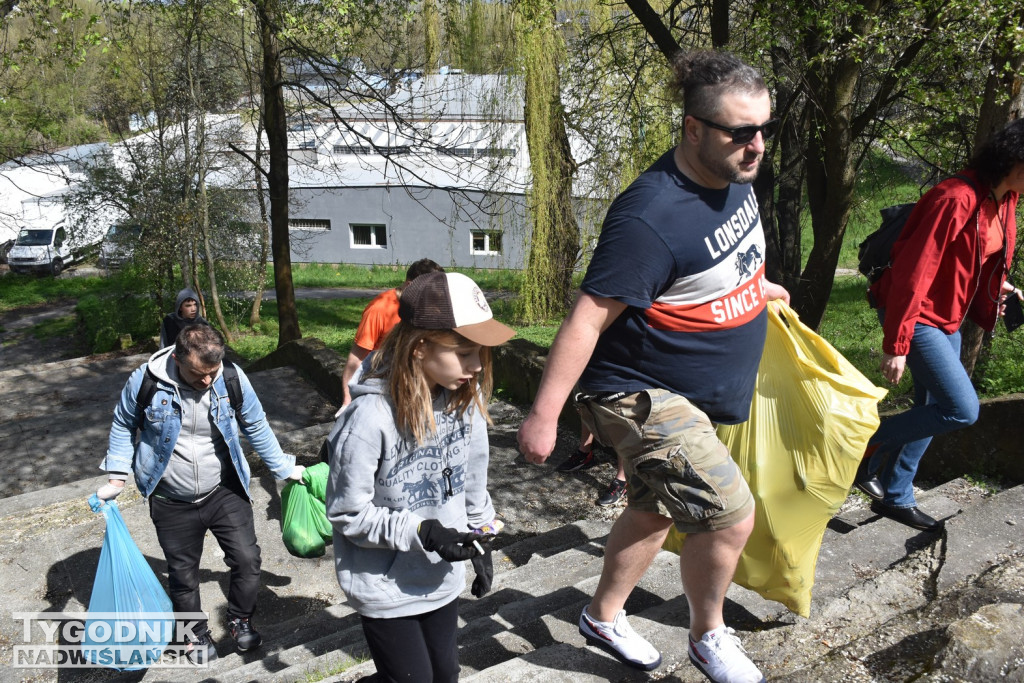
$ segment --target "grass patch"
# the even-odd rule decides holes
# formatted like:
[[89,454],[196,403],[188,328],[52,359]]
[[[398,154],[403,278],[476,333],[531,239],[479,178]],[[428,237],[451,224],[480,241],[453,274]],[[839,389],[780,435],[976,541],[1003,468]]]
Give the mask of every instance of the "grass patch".
[[76,315],[69,315],[44,321],[32,327],[30,332],[36,339],[43,340],[50,339],[56,337],[67,337],[75,334],[78,324],[78,319]]
[[1012,334],[1007,333],[1002,323],[998,323],[991,347],[987,356],[983,358],[975,372],[975,378],[983,395],[992,396],[1024,392],[1024,365],[1021,361],[1024,356],[1024,335],[1019,331]]
[[[315,337],[321,340],[330,348],[347,357],[351,347],[363,310],[372,297],[337,299],[298,299],[296,305],[303,337]],[[249,361],[257,359],[270,353],[276,348],[278,339],[277,307],[275,301],[263,301],[261,308],[261,325],[256,329],[250,330],[246,328],[233,332],[236,336],[231,346],[242,358]],[[544,347],[549,347],[558,329],[558,324],[526,326],[516,326],[512,323],[514,302],[507,299],[498,299],[491,302],[495,318],[514,326],[518,336]]]
[[922,194],[920,184],[908,178],[904,168],[887,155],[873,150],[858,174],[853,205],[840,253],[839,267],[857,268],[859,245],[868,234],[877,230],[881,223],[880,210],[892,205],[917,201]]
[[[859,245],[866,236],[878,229],[881,222],[879,211],[883,208],[897,204],[917,201],[922,193],[918,183],[908,178],[904,169],[895,161],[881,151],[873,150],[858,173],[851,212],[840,253],[838,268],[857,269]],[[813,245],[810,212],[806,205],[801,213],[801,250],[804,266]]]
[[[321,287],[387,289],[402,285],[408,265],[384,265],[364,266],[358,265],[310,263],[308,264],[295,264],[292,270],[293,280],[295,287]],[[449,272],[460,272],[470,277],[484,290],[497,290],[518,291],[522,277],[519,272],[508,270],[493,270],[458,268],[445,268]],[[272,263],[268,268],[268,283],[273,284]]]
[[109,289],[109,285],[105,279],[100,277],[87,277],[57,278],[9,273],[0,277],[0,315],[16,309],[76,299],[86,294]]
[[[338,299],[300,299],[295,302],[303,337],[317,337],[328,346],[344,356],[348,356],[363,310],[372,297]],[[277,346],[279,332],[276,301],[264,301],[260,308],[261,322],[258,329],[237,331],[232,346],[245,360],[255,360],[273,351]]]

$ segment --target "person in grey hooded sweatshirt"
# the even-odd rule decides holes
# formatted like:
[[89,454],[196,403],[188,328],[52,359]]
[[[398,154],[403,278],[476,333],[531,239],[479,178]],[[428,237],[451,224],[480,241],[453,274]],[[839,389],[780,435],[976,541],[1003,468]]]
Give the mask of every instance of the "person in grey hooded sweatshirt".
[[467,276],[457,273],[434,272],[419,276],[405,288],[399,304],[400,321],[387,336],[382,347],[369,358],[367,375],[351,386],[352,398],[330,438],[330,476],[327,489],[327,515],[333,526],[335,561],[339,584],[359,616],[376,669],[375,681],[457,682],[459,669],[456,639],[458,596],[465,588],[465,560],[472,560],[476,575],[471,590],[477,598],[489,591],[493,574],[487,535],[499,526],[486,486],[488,461],[487,404],[491,386],[490,347],[506,342],[515,332],[495,320],[481,290]]
[[199,314],[199,297],[196,292],[188,287],[179,291],[176,300],[174,312],[165,316],[161,325],[160,336],[160,347],[165,348],[174,344],[178,334],[186,325],[197,324],[209,325],[208,321]]
[[[220,333],[209,325],[193,324],[181,330],[173,347],[161,349],[129,377],[115,410],[106,456],[101,464],[110,479],[96,493],[104,502],[120,494],[131,471],[141,494],[149,500],[150,515],[167,562],[169,592],[176,613],[200,613],[199,571],[205,536],[209,530],[220,545],[231,574],[227,609],[228,629],[240,652],[258,647],[263,640],[252,624],[259,586],[261,555],[256,537],[250,494],[250,470],[239,439],[243,434],[277,479],[301,480],[304,467],[282,451],[259,400],[242,369],[235,367],[241,388],[242,406],[232,406],[224,375],[224,340]],[[206,619],[198,619],[183,652],[195,664],[207,663],[218,656]],[[138,406],[139,391],[148,372],[155,382],[155,392],[145,406]]]

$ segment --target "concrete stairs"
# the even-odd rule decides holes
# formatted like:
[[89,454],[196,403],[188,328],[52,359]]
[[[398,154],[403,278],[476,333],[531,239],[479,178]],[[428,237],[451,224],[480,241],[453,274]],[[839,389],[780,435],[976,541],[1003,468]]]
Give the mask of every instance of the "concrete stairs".
[[[869,512],[863,500],[854,495],[827,529],[818,562],[811,617],[805,620],[737,585],[730,587],[725,617],[770,680],[803,681],[988,680],[978,659],[999,659],[958,632],[986,611],[1024,605],[1024,485],[991,495],[959,478],[921,494],[921,508],[948,520],[941,534],[919,533]],[[107,424],[99,424],[103,442],[88,457],[88,470],[65,464],[66,482],[55,485],[28,476],[24,481],[34,492],[0,498],[0,568],[0,681],[91,681],[350,682],[371,674],[358,616],[348,607],[336,581],[330,548],[323,558],[301,559],[288,555],[280,541],[280,486],[254,461],[254,508],[263,556],[263,580],[256,623],[264,637],[263,648],[246,654],[234,653],[223,622],[227,574],[219,548],[209,540],[202,564],[203,596],[222,657],[206,668],[153,669],[143,672],[11,668],[11,645],[22,642],[21,623],[13,620],[13,612],[86,610],[103,534],[103,518],[89,511],[84,501],[104,478],[91,476],[104,448]],[[577,630],[577,617],[597,586],[610,520],[593,517],[555,528],[532,526],[524,511],[543,518],[545,497],[574,479],[557,477],[551,469],[522,466],[514,449],[515,411],[498,406],[492,438],[491,490],[497,508],[510,521],[504,546],[496,552],[493,592],[479,600],[465,593],[460,604],[460,661],[465,681],[702,681],[686,654],[687,603],[680,589],[677,556],[662,551],[626,604],[632,626],[663,652],[663,664],[650,674],[631,670],[583,641]],[[5,450],[18,447],[19,434],[35,434],[39,444],[50,444],[66,419],[85,425],[74,405],[100,404],[106,417],[128,372],[143,359],[130,358],[87,369],[68,361],[19,373],[0,371],[1,442]],[[330,423],[320,419],[329,404],[292,371],[281,369],[250,374],[285,449],[311,464]],[[129,530],[159,577],[166,571],[145,504],[132,489],[118,499]],[[955,660],[970,659],[956,643],[974,643],[970,674],[938,677]],[[17,458],[58,457],[37,445]],[[87,385],[64,389],[69,373],[78,373]],[[1009,680],[1024,680],[1023,668],[1002,675]],[[21,385],[27,400],[9,404]]]
[[[1007,600],[1024,571],[1024,543],[1019,532],[1024,520],[1024,485],[991,496],[959,479],[922,494],[921,505],[949,519],[944,534],[920,534],[856,506],[835,519],[827,532],[818,566],[811,619],[803,619],[735,584],[729,591],[725,615],[770,681],[910,680],[930,670],[948,641],[949,606],[941,607],[943,596],[962,608]],[[577,630],[578,615],[595,588],[601,569],[607,522],[582,521],[518,542],[496,553],[496,575],[492,593],[478,600],[464,594],[460,607],[460,661],[464,681],[703,681],[701,674],[687,662],[685,640],[689,609],[679,589],[677,556],[662,551],[625,606],[633,626],[663,652],[663,665],[649,674],[626,668],[602,651],[587,646]],[[225,683],[307,681],[350,682],[372,674],[357,616],[341,603],[274,625],[262,620],[266,643],[260,654],[226,654],[207,670],[174,671],[174,681],[215,680]],[[1010,566],[1018,569],[1001,588],[976,584],[995,570]],[[162,680],[159,670],[152,670],[142,680]],[[878,653],[900,654],[894,660]]]

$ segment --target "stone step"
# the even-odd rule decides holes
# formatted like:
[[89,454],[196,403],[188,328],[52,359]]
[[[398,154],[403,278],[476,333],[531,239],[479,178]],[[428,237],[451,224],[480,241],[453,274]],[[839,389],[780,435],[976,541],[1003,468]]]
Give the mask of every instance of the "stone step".
[[[578,558],[592,555],[595,541],[609,530],[606,523],[584,521],[568,525],[495,551],[495,577],[492,593],[478,601],[467,593],[463,595],[462,618],[468,620],[478,615],[490,619],[507,600],[521,600],[526,590],[540,590],[555,583],[560,589],[566,575],[557,576],[567,563],[578,564]],[[351,667],[367,656],[362,630],[357,616],[353,614],[350,618],[335,620],[325,626],[317,638],[288,639],[271,653],[264,652],[262,660],[254,660],[240,667],[235,662],[236,655],[229,655],[223,664],[216,661],[208,671],[224,683],[242,682],[250,680],[269,681],[302,680],[313,671],[332,672],[344,667]],[[578,572],[586,579],[596,580],[595,567]],[[544,611],[533,611],[529,618],[534,618]],[[459,635],[462,642],[468,637],[463,630]],[[582,539],[583,545],[572,547]]]
[[[842,657],[828,654],[841,648],[853,649],[857,641],[877,636],[881,626],[900,619],[912,623],[914,611],[923,609],[942,585],[962,590],[965,583],[976,579],[1009,554],[1024,556],[1019,530],[1024,523],[1024,487],[1017,487],[991,497],[960,479],[920,495],[921,508],[949,520],[943,534],[922,534],[877,515],[853,513],[846,519],[861,517],[863,522],[845,534],[832,533],[826,537],[818,567],[811,619],[803,619],[782,611],[753,593],[733,584],[726,601],[726,622],[734,627],[754,660],[770,680],[841,681]],[[607,654],[584,644],[571,619],[549,616],[552,643],[526,651],[517,658],[464,677],[467,681],[545,681],[650,680],[650,675],[623,667]],[[704,681],[703,675],[688,663],[685,647],[679,645],[689,618],[684,596],[676,596],[642,610],[629,610],[631,625],[663,653],[663,662],[654,674],[680,681]],[[900,631],[905,638],[914,636],[913,629],[905,625]],[[861,652],[877,653],[879,647],[862,647]],[[851,570],[853,558],[860,560],[859,571]],[[1019,581],[1008,581],[1019,594]],[[999,601],[998,593],[991,593],[991,600]],[[838,577],[824,582],[824,575]],[[839,542],[849,540],[844,549]]]
[[[510,586],[495,587],[495,592],[479,600],[466,596],[460,606],[459,655],[461,670],[460,679],[469,679],[481,671],[513,665],[524,654],[573,638],[582,641],[577,625],[581,610],[589,601],[599,578],[599,571],[572,583],[549,580],[533,584],[524,576],[517,577],[516,585],[532,586],[532,592],[526,595],[518,588],[513,591],[522,597],[508,603]],[[626,604],[627,611],[640,611],[678,597],[678,558],[671,553],[661,552]],[[375,672],[372,661],[368,661],[324,680],[348,683]],[[562,554],[556,558],[565,560],[560,563],[568,567],[571,561]],[[307,675],[313,671],[326,672],[329,668],[305,669]],[[298,670],[290,680],[302,680]],[[526,568],[519,568],[512,572],[517,574]]]
[[[497,666],[505,677],[534,657],[564,660],[560,641],[583,641],[576,630],[579,613],[594,590],[603,561],[602,539],[591,533],[589,542],[552,555],[555,545],[553,532],[508,547],[497,561],[493,593],[481,600],[466,599],[460,607],[460,659],[464,679]],[[688,622],[686,601],[679,594],[677,557],[669,553],[661,553],[626,605],[636,629],[645,626],[652,642],[666,654],[662,669],[687,666],[685,653],[678,648],[679,626]],[[346,632],[295,648],[283,657],[274,657],[263,674],[255,664],[224,681],[263,680],[269,674],[274,681],[301,680],[345,669],[327,680],[350,681],[373,672],[373,662],[356,663],[362,653],[361,630],[356,626]],[[784,608],[734,584],[730,590],[726,609],[728,622],[741,631],[753,631],[788,615]],[[970,487],[958,482],[925,494],[923,499],[938,515],[946,511],[954,497],[964,501]],[[870,523],[896,524],[856,509],[845,516],[844,522],[854,528],[870,528]],[[545,559],[532,558],[523,565],[501,571],[517,557],[533,553],[532,547],[549,549]],[[608,661],[595,664],[590,675],[606,679],[608,666],[623,668],[604,653],[598,653]],[[890,565],[893,553],[886,551],[870,561]],[[571,538],[587,533],[581,529],[567,528],[559,532]],[[294,662],[285,669],[274,671],[285,661]],[[838,541],[849,534],[831,533]],[[591,523],[591,529],[600,530],[600,525]],[[582,673],[573,668],[574,677]]]
[[88,384],[113,372],[129,372],[146,361],[151,354],[147,353],[100,359],[85,357],[43,363],[6,367],[0,370],[0,396],[23,391],[33,395],[44,393],[55,381],[68,386],[84,381]]
[[[75,612],[87,610],[104,534],[103,516],[90,511],[85,501],[92,490],[78,491],[78,497],[27,510],[18,506],[0,520],[6,532],[0,543],[0,554],[6,561],[5,580],[0,586],[0,599],[24,612],[61,611]],[[323,558],[305,559],[292,557],[282,545],[280,525],[280,484],[267,475],[254,477],[250,491],[253,501],[257,535],[262,551],[262,570],[257,625],[271,637],[278,638],[277,628],[294,628],[294,618],[330,618],[330,613],[320,614],[323,610],[343,603],[343,595],[336,581],[330,547]],[[230,643],[230,635],[226,632],[225,617],[228,572],[219,545],[208,535],[200,568],[201,600],[210,612],[210,626],[218,643]],[[147,508],[132,485],[117,500],[133,540],[161,579],[166,580],[166,567]],[[9,640],[21,634],[10,612],[0,614],[0,630]]]

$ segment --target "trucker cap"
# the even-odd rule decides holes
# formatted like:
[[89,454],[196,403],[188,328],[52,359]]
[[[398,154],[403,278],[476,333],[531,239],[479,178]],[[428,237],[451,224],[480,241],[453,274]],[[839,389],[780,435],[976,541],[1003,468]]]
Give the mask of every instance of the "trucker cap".
[[403,289],[399,304],[399,315],[402,321],[423,329],[451,329],[473,342],[486,346],[497,346],[509,340],[516,333],[513,329],[493,319],[492,311],[481,290],[472,279],[460,273],[434,272],[419,276]]

